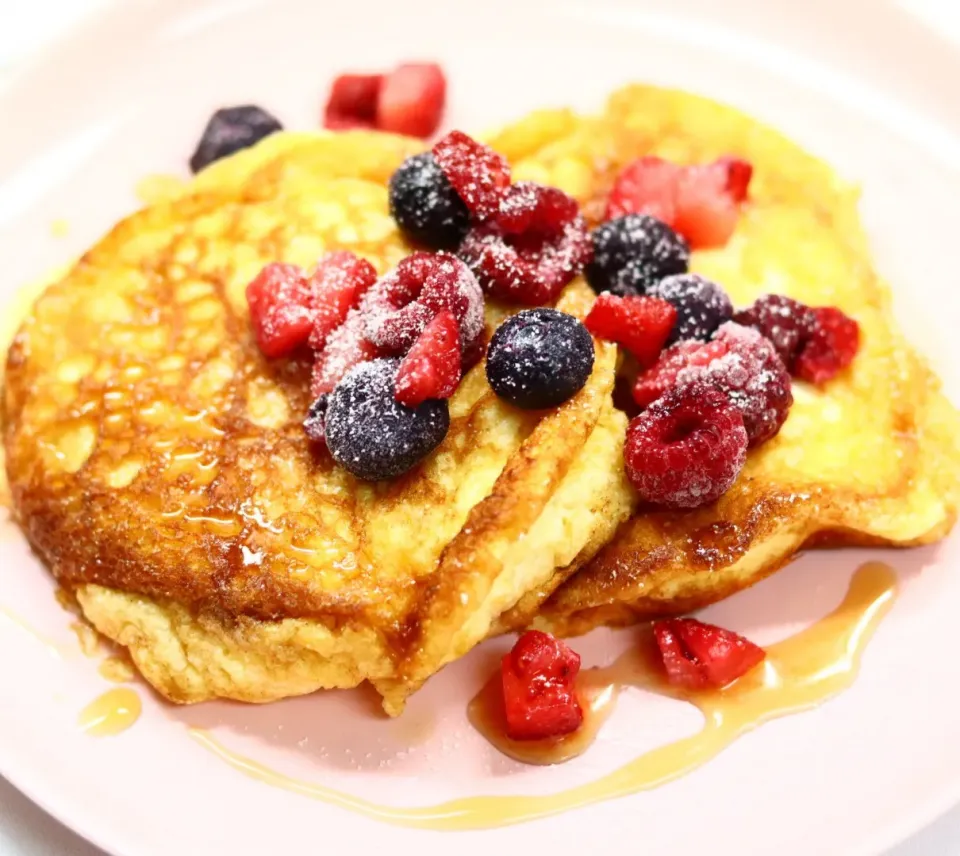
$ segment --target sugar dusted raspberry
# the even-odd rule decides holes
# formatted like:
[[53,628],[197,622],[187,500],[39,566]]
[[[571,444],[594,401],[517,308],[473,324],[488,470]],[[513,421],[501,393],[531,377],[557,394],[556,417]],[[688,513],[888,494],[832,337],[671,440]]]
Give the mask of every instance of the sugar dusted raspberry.
[[429,137],[435,133],[441,121],[446,101],[446,78],[440,66],[434,63],[406,63],[399,66],[384,78],[376,104],[376,126],[378,130],[424,138]]
[[577,730],[583,721],[583,713],[578,700],[575,681],[580,667],[580,657],[563,642],[542,631],[531,630],[524,633],[518,640],[511,651],[503,657],[501,665],[502,681],[508,737],[515,740],[535,740],[561,736]]
[[336,251],[327,254],[319,261],[310,277],[309,286],[311,290],[314,316],[313,326],[309,339],[310,346],[316,350],[321,350],[330,334],[344,322],[349,310],[357,306],[361,298],[377,279],[376,271],[370,263],[347,251]]
[[782,295],[768,294],[760,297],[749,307],[736,313],[734,320],[741,325],[755,329],[771,341],[787,368],[792,370],[797,356],[812,335],[816,325],[816,316],[814,311],[802,303]]
[[351,309],[343,324],[328,336],[323,350],[318,353],[313,367],[311,385],[311,393],[315,398],[332,391],[346,374],[357,365],[381,355],[379,349],[367,339],[364,333],[365,325],[363,316],[358,309]]
[[454,130],[438,141],[433,148],[433,153],[442,171],[473,214],[479,218],[487,218],[497,213],[504,190],[510,184],[510,169],[505,159],[490,148],[474,140],[463,132]]
[[[654,365],[648,370],[637,377],[633,392],[634,401],[643,408],[648,406],[678,384],[678,379],[684,370],[702,368],[727,352],[728,348],[725,343],[715,341],[707,343],[692,340],[678,342],[662,352]],[[684,378],[695,376],[694,371],[684,373]]]
[[729,489],[744,465],[748,442],[743,417],[724,394],[704,384],[690,384],[670,391],[629,423],[624,452],[627,475],[643,501],[669,508],[695,508],[715,501]]
[[345,74],[337,77],[333,82],[324,111],[323,126],[328,129],[335,130],[355,128],[372,128],[376,126],[377,105],[384,77],[382,74]]
[[454,394],[461,377],[461,355],[458,324],[453,314],[446,309],[437,314],[426,327],[402,361],[397,374],[395,396],[398,402],[412,408],[429,399],[445,399]]
[[501,198],[498,210],[492,218],[506,235],[553,235],[562,231],[579,213],[577,202],[567,194],[556,188],[525,181],[507,187]]
[[366,334],[370,341],[389,354],[402,354],[409,350],[431,320],[444,309],[452,312],[460,328],[460,343],[463,353],[468,352],[484,330],[484,297],[476,278],[461,260],[447,253],[428,254],[415,253],[401,261],[397,268],[386,275],[368,292],[361,305],[366,324]]
[[814,315],[814,325],[812,333],[798,354],[794,366],[796,375],[802,379],[817,384],[825,383],[853,361],[860,347],[860,330],[857,322],[835,307],[820,307],[812,310]]
[[305,272],[296,265],[272,263],[265,266],[246,288],[246,296],[257,341],[261,352],[269,359],[288,355],[308,340],[313,324],[313,315],[311,290]]
[[589,331],[600,338],[618,343],[635,356],[642,366],[649,366],[656,361],[675,324],[677,313],[675,308],[665,300],[649,297],[618,297],[608,292],[599,295],[584,322]]
[[741,677],[763,661],[766,655],[763,649],[734,632],[690,618],[676,618],[654,622],[653,627],[654,636],[662,658],[668,681],[673,685],[692,690],[720,689]]

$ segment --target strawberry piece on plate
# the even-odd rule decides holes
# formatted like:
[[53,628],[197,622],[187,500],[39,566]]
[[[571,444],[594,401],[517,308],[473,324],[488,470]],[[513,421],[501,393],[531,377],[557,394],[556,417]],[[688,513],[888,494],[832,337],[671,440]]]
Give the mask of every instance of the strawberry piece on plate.
[[444,111],[446,95],[446,78],[440,66],[433,63],[410,63],[401,65],[385,77],[376,109],[376,126],[379,130],[423,138],[432,136],[439,126]]
[[655,639],[664,663],[668,681],[674,685],[693,690],[720,689],[746,674],[763,660],[766,655],[763,649],[734,632],[690,618],[674,618],[655,622],[653,628]]
[[380,74],[344,74],[334,79],[325,108],[323,126],[332,130],[341,130],[353,128],[363,128],[372,129],[376,126],[377,107],[384,76]]

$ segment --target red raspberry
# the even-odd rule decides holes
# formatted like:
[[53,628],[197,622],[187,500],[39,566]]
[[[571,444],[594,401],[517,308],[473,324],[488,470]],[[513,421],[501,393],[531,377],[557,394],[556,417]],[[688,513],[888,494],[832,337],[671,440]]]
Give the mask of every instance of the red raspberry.
[[608,220],[630,213],[642,213],[654,216],[666,223],[686,238],[692,249],[722,247],[734,233],[739,213],[737,205],[745,199],[752,174],[752,167],[748,162],[732,157],[721,158],[711,164],[683,166],[647,155],[627,166],[618,177],[608,199],[606,216]]
[[344,322],[350,309],[356,307],[364,294],[377,280],[376,270],[370,263],[348,251],[335,251],[327,254],[319,261],[310,278],[314,316],[314,323],[309,339],[310,346],[316,350],[321,350],[329,335]]
[[727,344],[720,342],[703,342],[691,340],[684,340],[676,343],[662,352],[654,365],[647,371],[638,376],[633,391],[634,400],[641,407],[648,406],[678,384],[678,377],[682,370],[689,368],[702,368],[727,352]]
[[504,190],[510,184],[510,169],[505,159],[490,148],[474,140],[462,132],[454,130],[437,142],[432,151],[441,170],[472,213],[480,219],[491,217],[497,213]]
[[335,78],[324,111],[323,127],[334,130],[356,128],[374,128],[376,124],[377,105],[384,77],[380,74],[345,74]]
[[355,366],[381,355],[377,347],[364,336],[365,320],[359,309],[351,309],[348,314],[345,322],[328,336],[323,350],[317,354],[312,373],[311,394],[315,398],[332,391],[343,377]]
[[857,322],[835,307],[820,307],[812,310],[814,317],[814,330],[797,357],[794,366],[795,373],[800,378],[816,384],[821,384],[829,380],[853,361],[859,349],[860,343],[860,330]]
[[416,137],[427,138],[434,134],[440,123],[444,111],[446,95],[446,79],[440,66],[434,63],[407,63],[399,66],[384,78],[376,109],[376,127],[380,130]]
[[447,310],[443,310],[429,323],[400,364],[395,385],[395,400],[413,409],[427,399],[447,399],[454,393],[461,378],[461,355],[458,324],[453,314]]
[[629,423],[624,452],[627,475],[643,501],[669,508],[695,508],[715,501],[731,487],[745,462],[748,442],[743,417],[724,394],[704,384],[690,384],[670,391]]
[[748,672],[760,663],[766,655],[763,649],[741,636],[725,629],[690,618],[676,618],[654,622],[653,627],[654,636],[662,658],[669,683],[689,690],[721,689]]
[[651,297],[619,297],[607,292],[599,295],[584,322],[588,330],[595,336],[618,343],[637,358],[643,368],[656,362],[676,322],[677,312],[674,306],[662,299]]
[[493,221],[476,227],[468,233],[461,245],[459,254],[469,265],[488,294],[503,301],[533,306],[552,302],[563,288],[578,275],[592,256],[592,244],[584,219],[579,215],[576,201],[557,189],[525,182],[510,188],[504,195],[501,206]]
[[769,339],[787,368],[792,370],[797,355],[813,333],[816,323],[815,312],[802,303],[785,296],[769,294],[760,297],[749,307],[735,314],[734,320],[743,326],[753,328]]
[[267,358],[275,358],[287,355],[307,341],[313,324],[312,295],[307,278],[301,267],[288,264],[272,263],[265,266],[246,288],[246,296],[257,341],[261,351]]
[[469,353],[484,330],[484,297],[479,285],[468,267],[459,259],[447,253],[434,254],[418,252],[402,260],[395,270],[387,274],[368,292],[361,305],[366,322],[366,336],[378,347],[391,354],[402,354],[408,351],[432,319],[443,310],[451,311],[459,325],[461,351]]
[[578,730],[584,717],[577,696],[575,682],[580,666],[580,657],[563,642],[544,632],[532,630],[524,633],[518,640],[511,651],[503,657],[501,667],[507,729],[507,736],[514,740],[535,740],[561,736]]

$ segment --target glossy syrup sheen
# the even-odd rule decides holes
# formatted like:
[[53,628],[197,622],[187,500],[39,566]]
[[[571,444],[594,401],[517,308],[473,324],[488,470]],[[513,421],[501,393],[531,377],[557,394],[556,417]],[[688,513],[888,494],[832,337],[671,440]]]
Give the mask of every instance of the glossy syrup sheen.
[[82,710],[78,718],[78,725],[84,733],[94,737],[115,736],[129,729],[139,718],[141,711],[141,703],[139,695],[133,690],[128,688],[115,688],[104,693]]
[[872,562],[857,569],[845,598],[836,610],[809,628],[767,648],[767,659],[754,671],[726,689],[707,693],[686,693],[670,688],[639,658],[622,660],[612,667],[585,672],[587,697],[601,698],[603,686],[610,687],[606,701],[591,708],[585,742],[573,737],[546,761],[542,746],[526,759],[545,763],[578,754],[588,745],[623,684],[638,686],[692,703],[705,714],[701,731],[646,753],[600,779],[555,794],[466,797],[434,806],[411,808],[383,806],[325,787],[289,777],[259,763],[229,751],[203,730],[191,731],[195,740],[236,769],[257,780],[360,813],[377,820],[410,827],[443,830],[491,828],[526,821],[662,785],[689,772],[711,759],[742,735],[772,719],[806,710],[838,694],[854,682],[865,646],[894,601],[897,580],[890,567]]

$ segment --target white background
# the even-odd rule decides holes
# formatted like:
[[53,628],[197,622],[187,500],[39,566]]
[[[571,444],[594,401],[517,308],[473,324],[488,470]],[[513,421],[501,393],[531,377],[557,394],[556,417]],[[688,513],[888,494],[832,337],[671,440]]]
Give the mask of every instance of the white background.
[[[34,52],[61,34],[80,18],[108,4],[111,0],[0,0],[0,88],[19,63],[27,61]],[[85,843],[0,779],[0,856],[102,856],[102,852]],[[960,810],[959,808],[891,852],[888,856],[960,856]],[[955,40],[960,50],[960,0],[899,0],[903,6],[912,10],[930,25]],[[771,0],[785,5],[795,0]],[[865,9],[869,8],[869,0],[863,0]],[[4,124],[0,119],[0,134]]]

